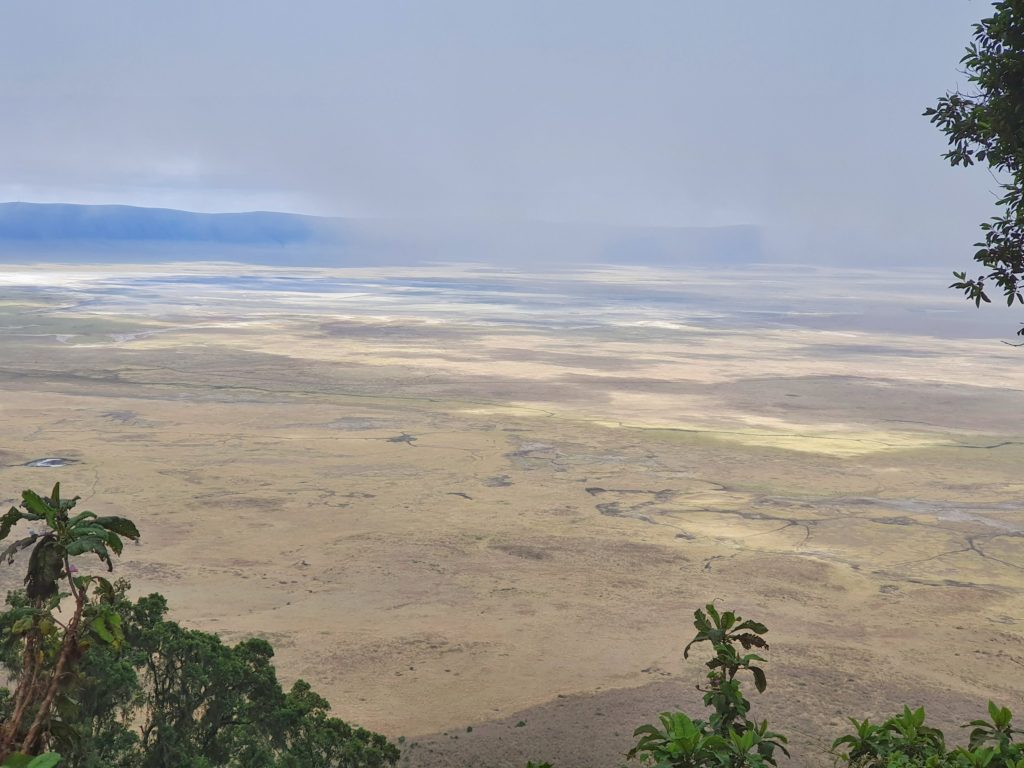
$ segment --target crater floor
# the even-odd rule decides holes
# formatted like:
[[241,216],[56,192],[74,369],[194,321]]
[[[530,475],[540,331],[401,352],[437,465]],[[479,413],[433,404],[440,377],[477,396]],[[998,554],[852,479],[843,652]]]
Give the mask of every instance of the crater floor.
[[[680,659],[694,608],[710,600],[766,622],[770,630],[769,691],[755,701],[793,741],[797,760],[816,765],[849,716],[882,715],[905,703],[925,702],[940,725],[954,725],[979,715],[988,697],[1018,707],[1024,682],[1024,396],[1020,353],[992,340],[925,334],[918,314],[945,311],[947,297],[906,296],[912,322],[884,334],[864,320],[895,301],[872,274],[820,275],[809,293],[836,311],[781,316],[771,306],[752,318],[714,275],[607,269],[546,276],[447,267],[307,272],[182,265],[172,271],[150,267],[7,268],[0,280],[0,498],[59,482],[92,509],[135,518],[144,536],[116,565],[138,592],[161,591],[178,619],[233,640],[258,633],[274,642],[283,679],[306,678],[348,719],[403,740],[408,765],[517,765],[548,758],[559,765],[618,766],[633,728],[669,706],[697,707],[702,664]],[[17,567],[0,571],[4,586],[17,585]]]

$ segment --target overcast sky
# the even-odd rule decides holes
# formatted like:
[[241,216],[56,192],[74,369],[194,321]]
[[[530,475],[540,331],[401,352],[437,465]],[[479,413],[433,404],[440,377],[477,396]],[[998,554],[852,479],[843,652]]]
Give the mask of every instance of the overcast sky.
[[975,238],[977,223],[991,212],[993,181],[986,173],[950,169],[940,157],[945,140],[919,113],[962,78],[955,69],[974,22],[991,8],[978,0],[745,1],[633,0],[388,1],[128,0],[124,2],[7,0],[0,5],[0,199],[158,205],[205,211],[272,209],[344,216],[568,220],[661,225],[758,224],[770,233],[774,248],[805,254],[823,250],[920,253],[922,260],[961,255]]

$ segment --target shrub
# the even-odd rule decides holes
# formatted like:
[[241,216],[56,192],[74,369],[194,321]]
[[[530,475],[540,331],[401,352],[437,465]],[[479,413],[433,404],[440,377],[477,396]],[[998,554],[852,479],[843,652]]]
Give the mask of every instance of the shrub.
[[707,604],[704,611],[698,609],[693,616],[697,634],[684,649],[684,659],[695,644],[709,642],[714,654],[708,662],[707,684],[702,688],[704,705],[712,709],[707,720],[693,719],[681,712],[660,714],[660,725],[644,724],[633,732],[638,741],[628,756],[658,767],[697,768],[708,766],[737,768],[776,765],[776,750],[788,755],[785,736],[769,730],[767,720],[758,722],[749,718],[750,703],[744,694],[741,673],[749,673],[758,692],[764,692],[767,686],[764,670],[758,665],[766,660],[750,649],[769,649],[763,636],[768,630],[763,624],[742,618],[730,611],[719,613],[713,604]]

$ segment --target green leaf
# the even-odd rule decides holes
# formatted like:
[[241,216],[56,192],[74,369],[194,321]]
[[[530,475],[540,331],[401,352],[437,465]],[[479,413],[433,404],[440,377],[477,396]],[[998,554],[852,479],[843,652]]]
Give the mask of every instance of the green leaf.
[[98,547],[102,547],[106,543],[104,539],[94,536],[85,535],[74,540],[67,545],[67,554],[70,556],[75,556],[83,554],[87,552],[98,552]]
[[634,730],[633,734],[634,738],[642,735],[661,736],[661,732],[654,726],[650,724],[646,724],[638,727]]
[[90,536],[105,540],[108,532],[105,527],[89,522],[82,522],[72,527],[71,535],[75,538]]
[[111,549],[118,555],[122,554],[123,548],[123,542],[117,534],[108,531],[106,534],[106,540]]
[[707,638],[699,634],[699,635],[688,643],[685,647],[683,651],[683,658],[688,660],[688,655],[691,647],[696,643]]
[[32,517],[14,507],[11,507],[7,513],[0,519],[0,540],[7,538],[13,526],[23,519],[39,519],[33,515]]
[[92,522],[105,528],[121,536],[134,540],[139,538],[140,534],[134,523],[126,518],[115,516],[101,516],[95,518]]
[[90,511],[83,511],[73,517],[69,520],[70,524],[74,525],[88,518],[95,518],[98,516],[96,514]]
[[9,755],[0,767],[1,768],[54,768],[59,764],[62,759],[61,754],[49,752],[34,757],[21,753],[13,753]]
[[105,540],[96,537],[86,536],[75,540],[68,544],[66,552],[70,556],[75,556],[83,554],[87,552],[92,552],[98,555],[102,561],[106,563],[109,571],[113,571],[112,561],[109,553],[107,549]]
[[54,768],[62,761],[62,756],[57,753],[47,753],[37,756],[28,763],[26,768]]
[[30,512],[36,515],[40,518],[45,518],[49,526],[52,528],[56,527],[56,511],[51,507],[37,494],[31,490],[26,490],[22,492],[23,506]]
[[763,693],[766,688],[766,677],[762,668],[756,667],[750,667],[754,677],[755,686],[758,692]]
[[90,626],[97,635],[103,640],[109,644],[113,644],[116,638],[107,626],[106,617],[104,616],[98,616],[90,622]]
[[764,634],[768,632],[768,628],[762,623],[750,620],[747,620],[737,626],[735,631],[738,632],[744,630],[748,630],[757,634]]
[[115,599],[115,593],[114,588],[110,581],[102,577],[95,577],[95,581],[97,585],[97,592],[102,602],[109,603]]

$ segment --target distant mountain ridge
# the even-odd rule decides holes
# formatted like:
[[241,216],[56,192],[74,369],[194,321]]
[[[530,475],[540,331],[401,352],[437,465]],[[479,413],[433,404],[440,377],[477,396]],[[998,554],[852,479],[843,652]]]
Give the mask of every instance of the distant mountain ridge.
[[329,233],[324,220],[317,217],[273,212],[221,213],[197,213],[171,209],[137,207],[122,205],[88,205],[11,202],[0,204],[0,239],[41,241],[50,240],[71,240],[213,242],[237,244],[306,243],[325,238]]
[[405,264],[452,261],[549,267],[582,263],[667,266],[707,261],[721,265],[749,263],[763,259],[760,230],[750,226],[710,227],[641,227],[578,223],[374,220],[333,218],[276,212],[206,213],[132,206],[10,202],[0,204],[0,261],[137,261],[142,263],[193,260],[220,260],[286,266],[331,266],[381,264]]

